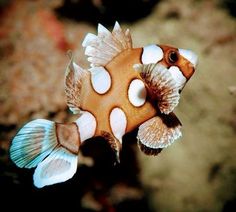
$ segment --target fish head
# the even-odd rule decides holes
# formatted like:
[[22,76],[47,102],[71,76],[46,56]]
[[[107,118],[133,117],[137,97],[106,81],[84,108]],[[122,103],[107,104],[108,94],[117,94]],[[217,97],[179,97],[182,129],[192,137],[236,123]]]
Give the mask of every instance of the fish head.
[[195,71],[197,65],[198,59],[198,57],[193,51],[179,48],[175,48],[170,46],[162,45],[160,45],[160,47],[163,51],[163,58],[159,63],[165,66],[179,85],[180,87],[180,91],[181,91],[189,79],[191,78]]

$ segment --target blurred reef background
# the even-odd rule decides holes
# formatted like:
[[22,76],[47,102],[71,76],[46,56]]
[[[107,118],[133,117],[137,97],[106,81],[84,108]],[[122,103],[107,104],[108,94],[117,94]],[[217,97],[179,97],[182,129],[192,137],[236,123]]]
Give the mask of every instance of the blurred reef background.
[[[48,1],[44,0],[0,0],[0,178],[1,208],[33,209],[29,202],[39,209],[49,208],[54,210],[64,207],[78,211],[148,211],[235,211],[236,207],[236,0],[161,0],[57,0]],[[124,144],[120,164],[114,166],[115,156],[103,139],[92,139],[85,143],[81,150],[80,164],[76,175],[69,181],[40,189],[34,188],[32,180],[33,170],[17,168],[9,158],[9,147],[16,132],[28,121],[38,118],[44,118],[60,122],[73,121],[77,118],[68,111],[64,93],[64,71],[69,60],[65,53],[70,49],[74,52],[76,62],[83,67],[89,67],[81,44],[85,35],[89,32],[96,33],[96,27],[99,22],[110,29],[117,19],[123,28],[129,28],[132,34],[134,46],[138,47],[153,43],[167,44],[195,51],[199,56],[199,64],[196,72],[182,93],[182,98],[175,112],[183,124],[183,137],[155,157],[146,156],[137,148],[135,131],[125,136]]]

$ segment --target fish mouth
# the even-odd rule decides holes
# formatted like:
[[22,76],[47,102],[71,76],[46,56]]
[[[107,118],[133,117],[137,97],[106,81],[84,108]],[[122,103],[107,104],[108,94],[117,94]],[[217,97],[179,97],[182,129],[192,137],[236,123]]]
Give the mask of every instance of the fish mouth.
[[181,56],[182,56],[189,61],[190,61],[194,68],[196,68],[198,62],[198,58],[197,54],[196,54],[192,51],[191,50],[179,49],[179,52]]

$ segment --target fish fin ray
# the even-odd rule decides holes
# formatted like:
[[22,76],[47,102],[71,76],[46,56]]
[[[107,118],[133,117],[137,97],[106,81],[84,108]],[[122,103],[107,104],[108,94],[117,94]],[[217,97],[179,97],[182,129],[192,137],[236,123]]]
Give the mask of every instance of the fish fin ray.
[[36,119],[26,124],[17,134],[14,138],[11,145],[10,150],[10,156],[12,160],[16,165],[20,167],[31,168],[36,166],[40,162],[47,156],[51,153],[51,152],[58,144],[55,132],[55,123],[44,119]]

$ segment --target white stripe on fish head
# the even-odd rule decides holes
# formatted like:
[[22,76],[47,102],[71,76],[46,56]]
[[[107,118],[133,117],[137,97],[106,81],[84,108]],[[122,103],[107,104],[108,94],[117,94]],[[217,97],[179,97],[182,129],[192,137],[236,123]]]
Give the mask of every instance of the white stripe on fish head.
[[183,88],[187,81],[187,80],[181,71],[177,66],[171,66],[168,70],[173,78],[176,82],[176,84],[180,87],[180,91]]
[[195,68],[196,68],[198,59],[198,56],[192,51],[191,50],[179,49],[179,54],[189,61],[191,62],[191,63],[194,67]]

